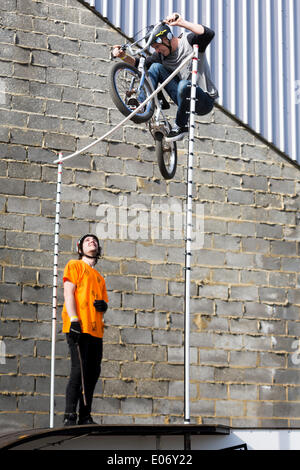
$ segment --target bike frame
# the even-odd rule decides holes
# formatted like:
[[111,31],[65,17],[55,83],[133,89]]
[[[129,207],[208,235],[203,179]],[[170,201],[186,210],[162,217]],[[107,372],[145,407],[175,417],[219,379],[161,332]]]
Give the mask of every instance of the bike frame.
[[[139,55],[140,59],[138,69],[141,74],[141,78],[140,82],[139,89],[140,90],[144,84],[145,78],[146,77],[152,93],[154,92],[154,87],[145,67],[145,63],[146,59],[145,52],[151,44],[153,37],[153,33],[152,33],[147,41],[146,45],[141,50],[136,52],[132,50],[132,46],[143,40],[143,38],[131,45],[127,43],[123,48],[127,48],[133,57]],[[154,121],[156,126],[159,126],[160,116],[162,116],[161,120],[167,123],[167,119],[160,104],[157,93],[153,98],[154,99],[155,107],[156,109],[152,118]],[[154,31],[156,27],[163,22],[159,22],[153,27],[153,31]]]
[[114,127],[108,131],[100,137],[91,143],[80,149],[76,151],[71,154],[65,156],[60,159],[56,159],[53,163],[57,163],[60,161],[64,161],[75,157],[86,152],[96,145],[102,141],[106,139],[117,130],[120,128],[142,109],[144,105],[154,98],[178,73],[194,56],[194,52],[192,52],[182,63],[175,71],[171,73],[169,77],[161,84],[158,87],[150,96],[133,111]]
[[[194,56],[194,50],[181,64],[177,69],[173,71],[167,79],[161,84],[158,87],[150,96],[133,111],[114,127],[97,139],[91,143],[80,149],[76,151],[71,154],[65,156],[60,159],[56,159],[53,163],[58,163],[75,157],[86,152],[96,145],[102,141],[106,139],[113,133],[120,128],[143,108],[143,106],[151,100],[155,98],[158,93],[165,88],[165,87],[179,72]],[[133,56],[142,53],[150,44],[152,37],[150,37],[145,47],[141,50],[133,53],[131,47],[128,43],[123,46],[124,50],[128,49]],[[142,40],[138,40],[135,44],[141,41]],[[160,22],[156,24],[162,24]]]

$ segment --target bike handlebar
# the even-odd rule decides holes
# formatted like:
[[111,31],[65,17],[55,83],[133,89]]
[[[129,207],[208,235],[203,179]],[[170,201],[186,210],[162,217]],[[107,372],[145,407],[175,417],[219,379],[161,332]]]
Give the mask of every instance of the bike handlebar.
[[[141,54],[147,49],[148,49],[152,42],[153,38],[153,34],[156,28],[161,25],[167,24],[166,20],[162,20],[155,24],[152,28],[152,30],[146,44],[143,48],[138,51],[134,52],[132,49],[132,45],[133,46],[141,41],[146,38],[147,34],[142,38],[130,45],[129,43],[125,44],[120,48],[124,51],[129,48],[130,53],[133,57],[139,54]],[[175,20],[176,20],[180,17],[177,13],[175,16]]]
[[147,34],[141,39],[130,45],[128,43],[123,46],[121,47],[125,49],[127,49],[128,48],[132,56],[137,56],[135,55],[141,54],[146,50],[148,49],[152,42],[153,38],[153,34],[156,28],[160,25],[166,24],[164,20],[159,22],[153,26],[152,30],[148,39],[145,46],[139,50],[135,52],[132,50],[132,46],[146,38]]

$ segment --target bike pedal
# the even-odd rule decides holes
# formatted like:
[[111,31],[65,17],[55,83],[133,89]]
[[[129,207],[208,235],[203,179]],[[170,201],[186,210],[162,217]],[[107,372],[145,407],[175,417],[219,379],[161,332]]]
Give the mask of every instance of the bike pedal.
[[140,104],[137,99],[133,98],[130,98],[127,103],[128,107],[133,111],[138,108],[138,107]]

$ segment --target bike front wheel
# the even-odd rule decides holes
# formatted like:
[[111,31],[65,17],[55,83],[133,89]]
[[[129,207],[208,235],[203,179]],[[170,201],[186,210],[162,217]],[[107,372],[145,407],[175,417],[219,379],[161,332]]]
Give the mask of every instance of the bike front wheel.
[[[141,73],[134,67],[124,62],[117,62],[111,67],[109,75],[109,87],[111,96],[114,103],[117,108],[124,116],[128,116],[138,106],[149,97],[152,92],[149,82],[145,78],[141,87]],[[153,98],[137,113],[130,119],[137,124],[149,121],[153,114],[155,105]]]
[[162,175],[164,179],[168,180],[173,178],[176,172],[177,164],[177,149],[176,142],[165,142],[165,136],[161,133],[156,133],[155,137],[156,145],[156,154],[159,168]]

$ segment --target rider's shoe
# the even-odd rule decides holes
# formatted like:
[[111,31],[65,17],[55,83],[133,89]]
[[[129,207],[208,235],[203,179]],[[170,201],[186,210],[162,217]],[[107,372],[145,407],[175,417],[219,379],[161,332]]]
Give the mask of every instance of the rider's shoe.
[[184,139],[184,138],[188,133],[188,128],[187,126],[183,127],[180,127],[175,124],[173,128],[171,130],[166,136],[165,139],[167,142],[174,141],[179,141]]

